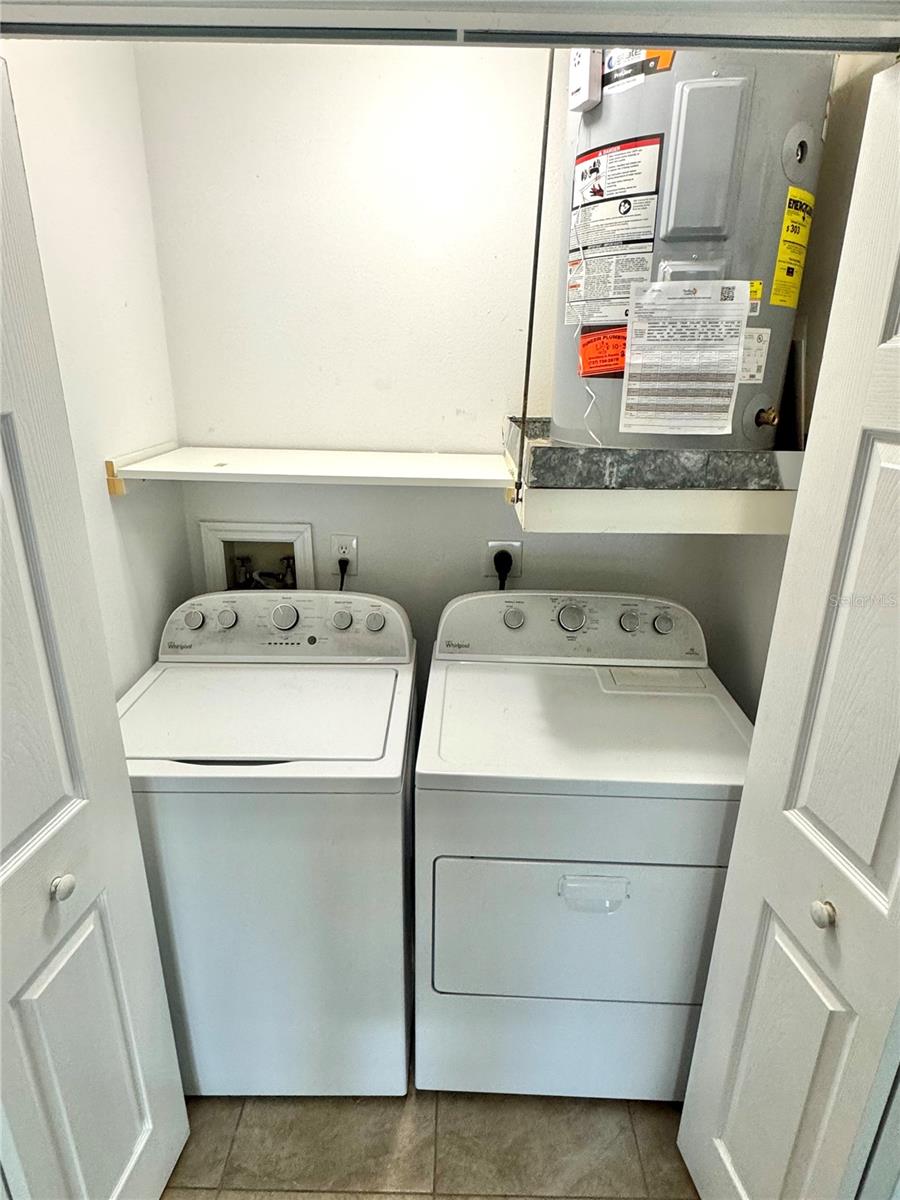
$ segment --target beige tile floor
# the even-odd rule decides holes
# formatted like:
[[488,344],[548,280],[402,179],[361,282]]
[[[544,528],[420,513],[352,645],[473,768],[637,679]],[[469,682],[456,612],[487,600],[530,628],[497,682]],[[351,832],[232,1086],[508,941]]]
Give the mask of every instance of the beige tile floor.
[[413,1092],[406,1098],[207,1098],[188,1101],[191,1133],[162,1200],[340,1200],[385,1200],[420,1200],[423,1195],[482,1197],[563,1197],[611,1200],[696,1200],[696,1193],[675,1145],[679,1106],[644,1102]]

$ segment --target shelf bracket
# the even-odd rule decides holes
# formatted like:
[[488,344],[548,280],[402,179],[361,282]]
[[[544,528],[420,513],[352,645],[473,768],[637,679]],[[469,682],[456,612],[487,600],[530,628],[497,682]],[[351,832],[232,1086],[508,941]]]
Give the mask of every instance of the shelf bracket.
[[178,443],[174,441],[168,441],[147,447],[130,453],[105,460],[104,465],[108,493],[112,497],[122,496],[126,494],[126,481],[120,477],[118,473],[120,469],[136,462],[163,454],[178,448]]

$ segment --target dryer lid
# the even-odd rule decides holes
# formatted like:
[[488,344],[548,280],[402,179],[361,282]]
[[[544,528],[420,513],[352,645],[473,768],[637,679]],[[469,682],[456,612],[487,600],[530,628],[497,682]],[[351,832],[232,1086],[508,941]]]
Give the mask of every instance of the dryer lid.
[[386,666],[330,666],[222,664],[162,664],[148,675],[148,685],[120,715],[126,756],[130,759],[172,760],[193,763],[264,763],[310,761],[344,761],[373,762],[384,757],[397,683],[397,669]]
[[491,790],[660,795],[740,793],[748,754],[750,726],[711,671],[688,668],[613,668],[583,665],[455,662],[437,665],[430,687],[440,691],[426,710],[417,774],[419,786],[482,787]]

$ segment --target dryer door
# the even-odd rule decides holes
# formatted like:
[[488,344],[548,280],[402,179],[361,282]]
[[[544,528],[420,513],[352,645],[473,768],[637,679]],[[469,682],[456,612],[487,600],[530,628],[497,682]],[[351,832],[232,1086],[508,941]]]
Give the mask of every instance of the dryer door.
[[725,873],[724,867],[692,867],[613,863],[538,861],[442,857],[434,865],[434,938],[433,987],[440,992],[502,996],[689,1004],[701,1003]]

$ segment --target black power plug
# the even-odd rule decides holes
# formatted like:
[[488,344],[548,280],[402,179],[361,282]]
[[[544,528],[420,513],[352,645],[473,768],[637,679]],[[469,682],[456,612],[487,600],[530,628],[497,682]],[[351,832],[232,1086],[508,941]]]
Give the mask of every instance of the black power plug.
[[513,566],[513,558],[509,551],[500,548],[493,556],[493,564],[498,577],[499,585],[499,590],[505,590],[507,581]]

